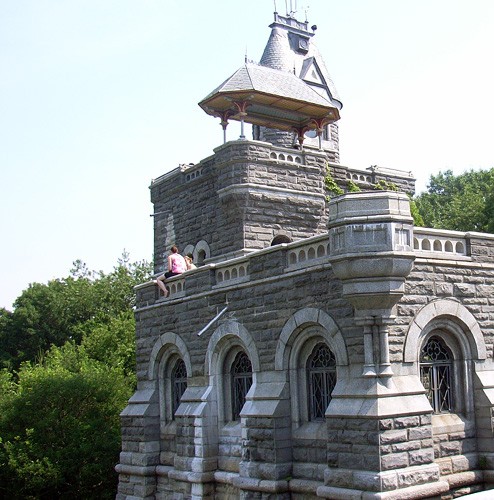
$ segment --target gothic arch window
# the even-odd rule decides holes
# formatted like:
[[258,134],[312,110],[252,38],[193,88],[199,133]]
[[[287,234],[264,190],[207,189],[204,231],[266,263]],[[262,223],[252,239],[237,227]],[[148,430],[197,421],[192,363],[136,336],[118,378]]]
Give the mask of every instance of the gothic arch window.
[[176,411],[180,403],[181,398],[187,387],[187,373],[185,364],[182,359],[178,359],[171,373],[171,393],[172,415],[172,419],[174,419]]
[[[338,344],[339,338],[336,327],[321,311],[320,316],[325,325],[310,323],[292,330],[291,336],[285,335],[290,344],[287,349],[278,351],[276,356],[278,363],[287,363],[279,366],[289,371],[292,424],[295,430],[307,424],[324,424],[325,414],[331,400],[331,395],[337,383],[337,371],[342,364],[341,360],[347,361],[346,352],[343,346]],[[307,309],[303,311],[305,320],[309,316],[311,310]],[[331,336],[328,332],[335,332]]]
[[322,421],[325,417],[325,412],[331,399],[331,394],[336,384],[336,361],[335,357],[326,344],[321,343],[315,346],[307,361],[306,367],[307,383],[308,407],[308,419],[311,421]]
[[232,420],[235,421],[240,419],[240,413],[245,403],[246,396],[252,384],[252,365],[247,355],[242,350],[236,355],[231,367],[231,407]]
[[164,428],[169,424],[175,420],[175,414],[180,404],[181,399],[187,387],[187,369],[186,364],[178,352],[172,352],[162,356],[160,363],[159,389],[159,393],[161,424]]
[[453,357],[451,352],[442,338],[435,335],[430,337],[422,347],[420,355],[420,377],[423,385],[426,390],[426,394],[433,409],[434,413],[449,413],[453,411]]

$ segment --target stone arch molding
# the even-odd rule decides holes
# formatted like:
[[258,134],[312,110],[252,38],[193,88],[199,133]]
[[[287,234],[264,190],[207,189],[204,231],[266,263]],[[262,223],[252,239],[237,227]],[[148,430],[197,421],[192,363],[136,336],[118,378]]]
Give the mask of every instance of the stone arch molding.
[[189,353],[186,344],[179,336],[172,332],[166,332],[159,337],[152,349],[148,369],[148,380],[157,380],[159,376],[159,369],[163,356],[169,357],[174,354],[178,354],[182,359],[186,366],[187,374],[192,374],[192,367]]
[[252,336],[244,326],[237,322],[232,320],[227,320],[218,326],[211,337],[208,345],[205,362],[205,375],[216,375],[221,364],[221,359],[227,352],[231,346],[240,344],[245,350],[252,364],[252,369],[254,373],[260,371],[260,364],[259,355]]
[[202,250],[203,251],[205,256],[205,260],[210,259],[211,255],[210,248],[208,244],[205,240],[200,240],[195,246],[193,252],[192,251],[193,254],[194,262],[198,262],[199,258],[199,254]]
[[190,254],[194,255],[194,245],[190,244],[189,244],[184,248],[183,253],[184,256]]
[[436,327],[445,329],[456,338],[465,354],[469,354],[476,360],[485,360],[487,356],[484,338],[481,330],[475,318],[461,303],[451,300],[444,299],[431,302],[422,308],[417,312],[410,325],[405,339],[404,352],[404,362],[418,362],[419,348],[427,334]]
[[348,365],[348,356],[345,341],[337,325],[330,315],[319,309],[315,308],[305,308],[298,311],[290,317],[283,327],[278,343],[275,356],[275,370],[288,370],[291,350],[296,344],[304,341],[298,334],[303,328],[313,325],[318,325],[322,327],[321,335],[326,341],[336,357],[337,365]]

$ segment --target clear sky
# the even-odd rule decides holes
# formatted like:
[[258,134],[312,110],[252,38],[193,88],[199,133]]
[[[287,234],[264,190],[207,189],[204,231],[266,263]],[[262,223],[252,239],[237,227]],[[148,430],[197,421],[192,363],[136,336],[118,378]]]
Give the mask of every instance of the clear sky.
[[[223,0],[139,0],[74,0],[67,2],[48,0],[0,1],[0,235],[0,307],[12,308],[12,303],[29,284],[67,276],[76,258],[85,261],[90,269],[110,271],[125,248],[132,260],[151,259],[153,241],[149,181],[184,163],[198,162],[223,141],[219,120],[206,115],[196,104],[243,64],[246,51],[249,59],[259,60],[269,35],[274,9],[274,0],[227,1]],[[341,164],[359,168],[375,165],[414,172],[419,192],[425,188],[430,175],[449,168],[458,174],[469,168],[494,168],[494,0],[298,0],[298,17],[304,21],[306,4],[308,21],[318,26],[315,38],[343,102],[340,125]],[[278,12],[285,14],[285,0],[276,0]],[[229,128],[228,139],[238,138],[235,127]]]

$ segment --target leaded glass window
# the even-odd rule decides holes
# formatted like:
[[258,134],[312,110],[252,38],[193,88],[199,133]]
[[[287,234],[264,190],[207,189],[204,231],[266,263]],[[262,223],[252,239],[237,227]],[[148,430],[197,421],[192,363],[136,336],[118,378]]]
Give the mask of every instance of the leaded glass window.
[[420,359],[420,374],[422,383],[426,390],[426,394],[435,413],[446,413],[452,411],[452,357],[443,340],[437,336],[433,336],[427,342],[422,349]]
[[309,420],[314,421],[324,420],[325,416],[325,412],[331,400],[331,395],[336,383],[336,361],[334,355],[325,344],[319,344],[314,349],[307,362],[307,371],[309,406]]
[[171,378],[172,390],[172,418],[174,418],[175,413],[180,403],[181,398],[187,387],[187,373],[185,364],[183,360],[179,359],[176,363],[172,372]]
[[245,403],[245,397],[252,384],[252,365],[247,355],[243,352],[239,352],[236,356],[231,368],[232,386],[232,420],[239,420],[241,410]]

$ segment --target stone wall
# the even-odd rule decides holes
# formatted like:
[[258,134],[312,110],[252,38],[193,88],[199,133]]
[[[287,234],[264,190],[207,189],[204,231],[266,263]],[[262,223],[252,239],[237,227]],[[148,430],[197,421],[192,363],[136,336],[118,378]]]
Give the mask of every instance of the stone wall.
[[[138,392],[122,416],[123,446],[119,469],[121,475],[119,499],[143,498],[135,492],[157,490],[157,498],[188,499],[195,487],[211,493],[196,498],[250,498],[252,492],[265,490],[266,498],[283,498],[269,491],[283,492],[285,482],[293,498],[328,498],[345,490],[392,491],[397,488],[419,488],[434,484],[430,492],[474,490],[487,477],[478,464],[481,456],[482,469],[493,467],[494,457],[492,447],[481,443],[492,442],[492,428],[489,420],[484,426],[483,415],[490,415],[489,382],[491,375],[494,332],[494,266],[488,258],[494,247],[493,238],[466,235],[472,255],[463,260],[417,258],[405,285],[405,293],[396,308],[394,321],[389,330],[391,367],[396,388],[388,392],[398,399],[403,391],[398,387],[415,387],[414,362],[405,362],[413,324],[423,322],[421,314],[432,318],[431,308],[436,308],[435,314],[451,318],[455,325],[468,324],[471,331],[479,331],[485,346],[484,357],[475,344],[479,339],[468,340],[472,368],[470,395],[458,396],[461,417],[445,423],[426,411],[399,415],[358,417],[326,416],[326,427],[294,420],[294,399],[289,395],[291,379],[288,372],[279,371],[280,342],[297,342],[282,339],[289,322],[300,336],[317,320],[293,320],[300,311],[321,311],[333,319],[345,343],[347,365],[338,368],[339,383],[333,401],[345,401],[353,380],[362,386],[360,375],[364,361],[363,329],[355,322],[353,307],[342,297],[341,283],[334,277],[331,266],[325,258],[291,265],[289,255],[297,244],[269,248],[245,257],[249,264],[248,281],[217,284],[217,268],[206,266],[175,279],[184,280],[185,295],[176,299],[159,299],[156,286],[151,283],[138,289],[137,332]],[[225,332],[239,328],[239,324],[248,332],[249,350],[258,356],[257,381],[248,398],[241,422],[242,433],[214,423],[220,396],[187,396],[176,419],[159,433],[158,387],[149,360],[157,362],[161,351],[181,340],[189,357],[189,387],[196,387],[204,394],[212,388],[206,354],[213,348],[212,339],[222,327]],[[227,303],[227,315],[201,336],[197,335]],[[198,483],[183,480],[196,470]],[[208,443],[204,442],[204,424],[208,430]],[[145,475],[160,466],[158,475]],[[312,438],[322,433],[323,439]],[[267,481],[263,490],[260,481]]]
[[[155,271],[161,272],[171,245],[176,245],[181,253],[186,247],[195,248],[199,242],[206,242],[210,250],[209,258],[215,261],[245,254],[251,251],[268,247],[276,236],[283,235],[291,241],[325,233],[327,220],[326,193],[324,183],[328,161],[335,161],[325,152],[310,148],[302,151],[291,148],[277,147],[260,141],[232,141],[216,149],[215,154],[196,165],[184,165],[153,181],[151,188],[151,199],[154,205],[155,257]],[[400,177],[397,171],[395,177],[387,175],[386,179],[409,192],[413,192],[414,180],[408,176]],[[348,183],[347,175],[352,175],[348,169],[332,163],[331,167],[338,183],[345,190]],[[371,189],[371,183],[377,182],[376,173],[369,173],[362,182],[356,181],[364,189]]]
[[[170,295],[164,299],[153,282],[139,287],[136,313],[137,391],[122,414],[123,447],[117,471],[121,474],[118,500],[153,497],[171,500],[230,498],[248,499],[333,498],[351,499],[358,495],[382,495],[389,500],[449,497],[476,490],[494,481],[493,409],[494,405],[494,261],[494,235],[420,230],[414,238],[406,195],[398,193],[376,192],[349,194],[329,202],[329,232],[285,244],[268,247],[234,259],[212,263],[168,280]],[[435,414],[421,381],[421,347],[434,335],[447,345],[452,376],[445,387],[453,394],[450,411]],[[335,355],[337,380],[322,422],[309,418],[308,357],[322,343]],[[231,362],[240,351],[246,354],[252,366],[252,381],[238,420],[232,420]],[[171,366],[180,358],[187,369],[187,387],[173,416],[171,408]],[[278,155],[248,184],[284,183]],[[294,171],[310,189],[317,185],[317,168],[304,164]],[[221,175],[242,179],[244,168],[228,170],[236,151],[226,147],[229,158]],[[269,150],[268,158],[285,152]]]

